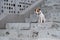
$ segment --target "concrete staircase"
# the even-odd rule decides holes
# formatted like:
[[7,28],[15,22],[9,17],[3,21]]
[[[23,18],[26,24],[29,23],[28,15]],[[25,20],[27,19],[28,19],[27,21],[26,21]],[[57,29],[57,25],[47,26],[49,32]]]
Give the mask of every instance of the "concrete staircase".
[[[52,26],[53,23],[51,22],[47,22],[45,23],[7,23],[6,25],[6,29],[2,30],[0,30],[0,40],[2,39],[2,40],[6,39],[9,40],[49,40],[47,39],[52,40],[59,40],[60,38],[60,27],[56,27],[58,28],[56,29],[57,28]],[[58,29],[59,29],[59,30],[58,31]],[[3,39],[3,38],[4,38],[5,39]]]
[[[8,16],[5,18],[5,21],[4,21],[6,25],[6,29],[3,30],[0,30],[0,38],[2,40],[6,39],[6,40],[60,40],[60,19],[59,18],[60,18],[60,14],[59,13],[60,13],[60,11],[59,11],[60,9],[59,9],[60,5],[59,5],[60,4],[58,0],[57,1],[56,0],[52,0],[52,1],[50,0],[45,1],[45,4],[43,5],[42,6],[40,5],[37,6],[37,4],[39,4],[38,2],[35,6],[32,6],[32,7],[31,6],[29,10],[28,9],[26,10],[20,14],[24,14],[24,16],[23,15],[21,15],[21,17],[23,17],[21,18],[22,20],[21,20],[23,23],[20,23],[20,22],[18,23],[17,21],[14,21],[14,20],[16,20],[17,17],[20,20],[20,15],[17,15],[18,16],[14,15],[14,17],[12,18],[11,16]],[[36,18],[34,14],[34,10],[37,7],[41,6],[42,11],[45,15],[46,16],[46,22],[45,23],[34,23],[34,22],[36,22]],[[9,20],[7,20],[7,21],[6,20],[8,18]],[[9,17],[12,19],[9,19]],[[55,3],[54,1],[56,1]],[[16,22],[15,24],[14,22]],[[31,23],[32,21],[33,23]],[[34,8],[32,9],[32,8]],[[30,13],[28,14],[28,13]],[[27,15],[29,15],[27,16]],[[26,18],[24,19],[24,18]],[[9,21],[9,20],[11,20]],[[50,2],[50,3],[49,2]],[[52,3],[51,3],[52,2]],[[49,4],[48,4],[49,3]],[[13,19],[14,18],[14,19]],[[23,18],[23,19],[22,18]],[[13,20],[13,21],[12,21]],[[23,20],[23,21],[22,20]],[[3,21],[2,21],[3,22]],[[6,21],[6,22],[5,21]],[[10,23],[11,22],[11,23]],[[24,23],[25,22],[25,23]],[[7,24],[6,24],[7,23]]]
[[[32,11],[31,9],[33,8],[34,11],[34,8],[36,8],[37,5],[40,6],[40,2],[41,4],[43,3],[43,0],[39,0],[30,6],[32,5],[22,12],[21,14],[2,14],[3,16],[0,15],[1,17],[0,17],[1,19],[0,19],[0,27],[2,29],[2,28],[5,28],[6,23],[9,23],[10,22],[10,23],[20,23],[20,22],[25,22],[25,19],[26,17],[29,17],[30,13],[27,12],[31,10]],[[42,2],[42,3],[41,2]]]

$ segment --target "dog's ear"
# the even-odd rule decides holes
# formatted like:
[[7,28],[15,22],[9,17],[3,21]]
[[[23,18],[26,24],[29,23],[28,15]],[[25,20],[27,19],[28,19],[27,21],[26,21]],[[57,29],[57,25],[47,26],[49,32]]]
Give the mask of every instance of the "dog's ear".
[[37,11],[39,9],[37,8],[34,10]]
[[35,9],[35,13],[36,11],[38,9]]
[[40,8],[39,10],[41,10]]

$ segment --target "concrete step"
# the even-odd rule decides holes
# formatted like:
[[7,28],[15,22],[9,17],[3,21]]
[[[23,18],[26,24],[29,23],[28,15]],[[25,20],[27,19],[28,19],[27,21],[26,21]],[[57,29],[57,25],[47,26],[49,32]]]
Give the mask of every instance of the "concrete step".
[[[56,39],[59,39],[60,38],[60,31],[57,30],[54,30],[54,29],[44,29],[43,27],[41,28],[39,31],[36,31],[37,29],[36,29],[37,27],[35,27],[35,30],[34,29],[31,29],[31,30],[19,30],[18,32],[17,30],[13,30],[12,29],[10,30],[9,28],[8,30],[0,30],[0,33],[4,33],[6,37],[9,37],[9,38],[14,39],[16,38],[16,39],[23,39],[23,40],[28,38],[28,39],[30,38],[30,39],[32,38],[32,39],[41,39],[42,37],[43,39],[45,38],[48,39],[48,38],[53,38],[54,39],[56,38]],[[38,35],[37,38],[35,36],[36,36],[36,34],[34,34],[34,32],[38,32]],[[6,35],[6,32],[8,32]],[[34,37],[31,36],[34,35]],[[42,28],[43,28],[43,29]],[[42,30],[41,29],[42,29]],[[9,33],[9,34],[8,34]],[[13,35],[13,36],[12,36]]]
[[[31,23],[31,24],[30,23],[7,23],[7,26],[8,27],[7,30],[0,30],[0,35],[3,36],[3,34],[5,34],[5,36],[10,37],[11,39],[17,38],[18,39],[20,38],[20,39],[23,39],[23,40],[28,38],[29,39],[29,38],[36,39],[38,38],[39,39],[40,38],[40,39],[43,38],[44,39],[44,38],[47,38],[48,39],[48,38],[53,38],[54,40],[55,38],[57,39],[60,38],[60,30],[59,29],[55,29],[56,24],[58,24],[57,22],[56,24],[53,23],[52,22],[46,22],[46,23]],[[22,27],[22,28],[25,27],[26,28],[30,27],[30,29],[29,30],[25,30],[23,29],[23,30],[21,30],[19,29],[19,26],[20,28]],[[52,28],[53,26],[52,25],[55,25],[54,28]],[[6,35],[6,32],[9,32]],[[13,27],[13,29],[10,28]],[[9,33],[9,35],[7,35]],[[32,36],[33,34],[34,36]],[[37,34],[34,33],[37,33]],[[58,28],[60,28],[58,27]],[[37,35],[37,34],[39,34]],[[2,35],[1,34],[2,34]],[[13,35],[13,36],[12,36]]]
[[48,22],[44,23],[31,23],[31,30],[34,30],[39,32],[41,30],[45,30],[50,28],[52,24],[52,22]]
[[25,30],[29,30],[30,28],[30,23],[7,23],[6,25],[6,29],[14,29]]
[[[47,22],[45,23],[7,23],[6,25],[6,29],[12,29],[23,30],[28,30],[33,29],[31,30],[35,29],[36,30],[38,28],[40,30],[39,28],[47,28],[47,30],[50,26],[51,28],[52,22]],[[37,27],[37,28],[36,29],[36,27]]]
[[9,38],[7,37],[1,37],[0,35],[0,40],[9,40]]

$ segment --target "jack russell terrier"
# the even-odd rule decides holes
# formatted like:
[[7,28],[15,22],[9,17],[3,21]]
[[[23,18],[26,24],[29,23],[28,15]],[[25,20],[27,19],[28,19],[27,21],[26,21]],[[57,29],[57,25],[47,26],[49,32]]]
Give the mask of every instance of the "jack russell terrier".
[[45,23],[46,20],[45,17],[40,8],[36,8],[35,11],[36,15],[37,13],[38,19],[38,23]]

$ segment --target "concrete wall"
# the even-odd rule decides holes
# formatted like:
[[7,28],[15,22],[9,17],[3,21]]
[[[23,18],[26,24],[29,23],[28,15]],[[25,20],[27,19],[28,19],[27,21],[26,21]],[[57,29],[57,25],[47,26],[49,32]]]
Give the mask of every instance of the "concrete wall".
[[[16,23],[25,22],[25,18],[28,17],[30,17],[30,14],[34,14],[34,12],[35,8],[40,7],[41,7],[42,4],[44,4],[44,1],[40,0],[40,1],[31,6],[31,10],[30,8],[26,9],[29,11],[26,11],[20,14],[10,14],[5,17],[1,20],[0,21],[0,28],[5,28],[6,23]],[[22,14],[22,15],[21,16],[21,14]]]
[[24,22],[25,18],[24,15],[21,15],[19,16],[15,14],[11,14],[9,15],[8,15],[4,18],[1,20],[0,21],[0,28],[5,28],[6,23],[17,23]]

